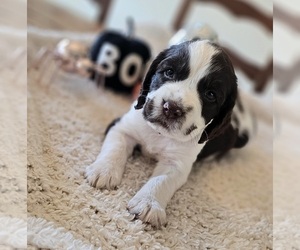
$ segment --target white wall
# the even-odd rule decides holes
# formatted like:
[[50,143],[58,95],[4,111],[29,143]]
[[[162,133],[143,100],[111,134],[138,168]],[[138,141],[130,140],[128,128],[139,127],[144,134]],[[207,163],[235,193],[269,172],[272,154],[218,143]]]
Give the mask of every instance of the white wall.
[[108,19],[107,26],[110,28],[119,28],[124,29],[125,25],[124,25],[127,17],[132,16],[137,23],[142,24],[147,23],[156,24],[162,27],[167,28],[171,28],[172,21],[176,14],[182,0],[114,0],[114,4],[112,10]]

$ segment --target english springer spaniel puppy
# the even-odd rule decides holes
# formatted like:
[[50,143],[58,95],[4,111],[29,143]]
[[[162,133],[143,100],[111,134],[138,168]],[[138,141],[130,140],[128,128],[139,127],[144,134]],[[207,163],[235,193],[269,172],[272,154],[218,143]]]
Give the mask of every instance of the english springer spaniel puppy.
[[232,148],[240,148],[246,144],[250,135],[250,119],[238,97],[237,80],[232,64],[228,56],[221,47],[208,41],[192,40],[171,47],[161,52],[153,62],[148,71],[144,80],[140,95],[137,101],[125,115],[111,124],[107,130],[107,134],[100,153],[95,162],[86,169],[86,176],[90,185],[97,188],[105,188],[112,189],[120,184],[127,160],[132,153],[136,145],[141,145],[142,152],[146,152],[157,160],[157,165],[152,175],[148,181],[128,203],[128,211],[143,221],[159,228],[167,222],[165,209],[173,194],[186,182],[194,162],[213,155],[219,158]]

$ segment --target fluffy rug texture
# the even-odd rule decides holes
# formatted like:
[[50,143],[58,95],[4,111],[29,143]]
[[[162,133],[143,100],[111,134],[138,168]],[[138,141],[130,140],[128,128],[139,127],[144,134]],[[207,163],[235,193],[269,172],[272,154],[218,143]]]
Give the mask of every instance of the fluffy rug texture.
[[300,107],[300,101],[299,97],[300,93],[300,85],[298,84],[291,89],[288,93],[274,96],[273,104],[274,110],[274,126],[275,136],[273,142],[273,215],[274,249],[300,249],[300,199],[299,201],[300,186],[299,177],[300,179],[299,160],[300,150],[298,138],[300,138],[300,132],[299,128],[300,120],[300,114],[298,108],[294,107]]
[[[105,129],[112,119],[119,117],[129,109],[131,100],[96,87],[94,83],[76,76],[60,72],[53,81],[49,82],[49,75],[53,62],[46,65],[49,70],[38,80],[41,73],[31,69],[28,76],[28,244],[41,248],[62,249],[252,249],[272,249],[272,117],[265,109],[265,104],[258,99],[248,98],[252,107],[259,107],[257,135],[248,146],[240,150],[233,151],[225,158],[219,162],[196,163],[186,184],[176,192],[166,209],[168,222],[167,226],[158,231],[138,220],[133,220],[133,216],[126,211],[126,204],[148,179],[154,169],[154,162],[140,155],[133,155],[128,161],[121,185],[117,190],[110,191],[91,188],[84,177],[85,168],[94,161],[101,148]],[[29,63],[31,63],[34,55],[41,46],[51,46],[65,34],[41,32],[31,29],[28,36]],[[89,42],[92,37],[88,35],[67,34],[72,38],[76,37]]]
[[0,26],[0,41],[1,39],[0,50],[1,55],[0,78],[0,249],[26,248],[27,231],[27,226],[26,222],[27,214],[26,196],[27,192],[26,187],[26,163],[27,157],[26,144],[26,136],[27,122],[26,118],[27,108],[27,100],[26,93],[27,89],[26,82],[26,40],[27,38],[25,29],[14,28],[6,26]]

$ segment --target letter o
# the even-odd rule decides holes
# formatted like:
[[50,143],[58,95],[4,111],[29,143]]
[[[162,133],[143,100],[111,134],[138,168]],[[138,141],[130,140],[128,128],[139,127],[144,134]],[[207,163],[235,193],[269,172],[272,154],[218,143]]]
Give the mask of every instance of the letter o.
[[[119,76],[121,80],[124,84],[126,86],[132,86],[137,80],[141,72],[142,66],[142,59],[138,54],[134,53],[127,56],[126,56],[121,65]],[[129,71],[130,67],[135,67],[135,71],[131,74],[129,74]]]

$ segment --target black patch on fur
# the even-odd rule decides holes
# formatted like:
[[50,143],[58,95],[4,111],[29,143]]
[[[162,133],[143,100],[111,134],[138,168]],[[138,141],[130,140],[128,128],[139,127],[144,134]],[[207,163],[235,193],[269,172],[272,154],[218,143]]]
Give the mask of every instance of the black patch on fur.
[[142,153],[142,146],[140,144],[136,144],[133,150],[132,156],[135,158],[140,157]]
[[[157,69],[151,80],[150,91],[156,90],[162,86],[166,82],[172,82],[181,81],[187,79],[189,75],[190,70],[189,63],[189,55],[188,44],[185,43],[181,45],[173,46],[166,51],[164,56],[157,66]],[[164,72],[169,69],[172,69],[174,72],[174,76],[172,79],[168,79],[164,74]]]
[[[137,105],[134,107],[137,109],[141,109],[145,103],[148,93],[161,87],[165,82],[180,81],[187,79],[189,75],[190,71],[189,62],[190,60],[189,49],[188,49],[190,42],[184,42],[178,45],[174,45],[167,49],[163,51],[155,58],[150,67],[145,77],[138,100]],[[164,74],[164,72],[169,69],[172,69],[174,72],[174,76],[172,79],[168,79]]]
[[[232,110],[235,104],[237,96],[237,79],[231,62],[227,54],[219,47],[219,51],[213,56],[211,60],[211,64],[209,68],[209,73],[200,80],[198,84],[198,92],[200,99],[202,103],[202,115],[207,125],[213,118],[213,120],[205,129],[199,141],[200,144],[207,140],[210,140],[224,133],[224,132],[230,124],[231,120],[231,116]],[[208,91],[213,91],[216,96],[216,100],[213,102],[206,98],[205,93]]]
[[187,136],[191,134],[196,128],[197,130],[197,126],[194,124],[193,124],[186,130],[185,135]]
[[222,134],[215,138],[207,142],[199,154],[198,153],[197,161],[199,161],[207,157],[212,155],[216,155],[216,159],[221,159],[230,149],[234,147],[236,142],[238,138],[238,130],[234,128],[230,125]]
[[234,145],[234,148],[241,148],[245,146],[249,140],[249,136],[247,132],[245,130],[240,136],[239,134]]
[[214,155],[215,155],[216,159],[219,160],[232,148],[241,148],[246,145],[249,139],[247,132],[245,132],[240,135],[239,136],[238,129],[234,129],[232,125],[230,125],[222,134],[215,138],[207,142],[204,147],[198,155],[197,160],[198,161],[200,161],[209,156]]
[[116,123],[117,123],[121,120],[121,116],[120,118],[117,118],[112,121],[108,126],[105,131],[104,135],[106,136],[109,131],[112,127],[116,125]]
[[[220,50],[220,53],[216,54],[213,58],[210,68],[211,73],[210,73],[199,82],[198,91],[202,101],[203,108],[202,115],[207,123],[212,119],[214,120],[208,125],[199,142],[203,142],[208,140],[204,147],[198,155],[197,160],[201,160],[211,155],[215,155],[217,159],[221,159],[231,148],[240,148],[246,145],[249,139],[248,133],[244,132],[240,134],[238,128],[234,128],[231,123],[231,119],[238,127],[241,123],[235,115],[232,116],[232,111],[235,104],[242,113],[244,110],[241,101],[238,96],[237,91],[237,81],[231,61],[224,51]],[[212,90],[216,95],[216,102],[213,103],[206,101],[204,94],[208,90]]]

